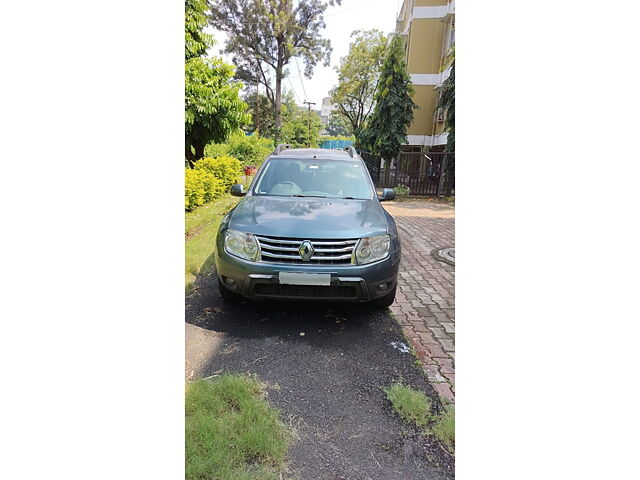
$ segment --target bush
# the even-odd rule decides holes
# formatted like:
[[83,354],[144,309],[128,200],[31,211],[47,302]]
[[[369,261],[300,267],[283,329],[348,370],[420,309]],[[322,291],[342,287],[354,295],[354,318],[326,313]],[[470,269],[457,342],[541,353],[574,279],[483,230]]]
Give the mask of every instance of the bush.
[[394,186],[394,190],[397,195],[409,195],[410,191],[410,188],[407,186],[400,184],[398,184],[395,188]]
[[210,157],[214,158],[224,156],[230,156],[230,145],[225,143],[226,144],[210,144],[206,146],[204,152],[206,157]]
[[222,144],[210,144],[205,147],[205,156],[210,157],[231,156],[239,159],[243,166],[250,165],[259,167],[274,148],[273,141],[267,138],[259,137],[255,135],[247,136],[243,133],[232,135],[228,143]]
[[225,188],[221,181],[208,171],[200,169],[191,169],[187,168],[185,171],[185,210],[190,211],[197,207],[218,197],[224,192]]
[[262,138],[253,135],[251,136],[234,137],[231,139],[229,154],[239,159],[244,166],[249,165],[259,167],[265,159],[272,151],[274,147],[273,143],[270,139]]
[[242,174],[242,166],[239,160],[236,158],[228,156],[221,156],[223,157],[211,158],[207,157],[197,161],[194,169],[209,172],[219,180],[220,180],[224,187],[228,187],[232,185],[240,182]]

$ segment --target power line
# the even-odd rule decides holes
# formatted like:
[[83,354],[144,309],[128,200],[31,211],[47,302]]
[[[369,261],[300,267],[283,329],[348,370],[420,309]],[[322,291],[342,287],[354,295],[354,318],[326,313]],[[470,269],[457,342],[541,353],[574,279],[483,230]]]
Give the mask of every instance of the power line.
[[299,77],[302,87],[305,98],[308,98],[304,85],[301,72],[298,64],[297,57],[294,57],[294,59],[299,75]]
[[298,96],[296,91],[291,82],[290,78],[288,77],[286,77],[289,84],[291,88],[291,91],[293,91],[295,97],[298,102],[299,102],[299,96]]

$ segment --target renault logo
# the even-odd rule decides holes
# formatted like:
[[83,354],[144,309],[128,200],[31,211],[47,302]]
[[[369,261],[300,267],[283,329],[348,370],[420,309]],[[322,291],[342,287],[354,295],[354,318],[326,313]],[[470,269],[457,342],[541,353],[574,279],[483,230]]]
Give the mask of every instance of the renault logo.
[[308,261],[311,259],[315,252],[314,248],[312,244],[309,240],[304,240],[301,244],[298,250],[299,253],[303,261]]

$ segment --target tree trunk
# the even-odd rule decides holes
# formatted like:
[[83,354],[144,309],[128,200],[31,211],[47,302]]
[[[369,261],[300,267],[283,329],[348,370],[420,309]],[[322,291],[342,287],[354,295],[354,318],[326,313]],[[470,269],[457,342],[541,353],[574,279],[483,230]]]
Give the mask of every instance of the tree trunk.
[[278,37],[277,40],[278,47],[277,48],[277,55],[278,55],[275,72],[275,101],[274,105],[275,121],[276,143],[280,142],[280,133],[282,125],[281,105],[282,97],[282,91],[281,93],[282,86],[283,72],[285,61],[284,38]]
[[282,95],[281,91],[282,83],[282,66],[276,70],[275,89],[275,102],[274,106],[275,114],[275,128],[279,130],[282,126],[281,105]]
[[194,164],[197,159],[191,149],[191,146],[188,141],[185,145],[185,157],[187,160],[190,168],[194,168]]
[[204,157],[204,150],[206,145],[203,143],[196,143],[194,144],[195,156],[196,160],[200,159]]

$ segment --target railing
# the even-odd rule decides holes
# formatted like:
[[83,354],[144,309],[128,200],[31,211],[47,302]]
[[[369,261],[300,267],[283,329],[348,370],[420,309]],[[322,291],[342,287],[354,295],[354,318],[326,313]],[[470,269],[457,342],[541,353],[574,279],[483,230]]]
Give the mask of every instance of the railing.
[[411,195],[423,195],[428,196],[445,195],[450,196],[453,192],[453,181],[443,174],[443,166],[446,173],[448,162],[453,162],[456,154],[445,152],[430,152],[426,153],[414,152],[400,152],[393,161],[382,161],[381,157],[364,152],[360,153],[370,172],[374,182],[378,187],[393,188],[400,184],[409,187]]

